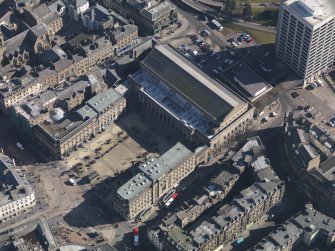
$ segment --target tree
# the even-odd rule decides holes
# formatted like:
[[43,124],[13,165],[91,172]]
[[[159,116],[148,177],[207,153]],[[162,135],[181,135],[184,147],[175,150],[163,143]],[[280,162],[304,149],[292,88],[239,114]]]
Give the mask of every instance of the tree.
[[234,9],[235,11],[236,4],[235,0],[226,0],[225,9],[226,12],[231,13]]
[[252,16],[252,8],[250,3],[246,3],[244,7],[242,15],[244,16],[242,17],[249,18]]

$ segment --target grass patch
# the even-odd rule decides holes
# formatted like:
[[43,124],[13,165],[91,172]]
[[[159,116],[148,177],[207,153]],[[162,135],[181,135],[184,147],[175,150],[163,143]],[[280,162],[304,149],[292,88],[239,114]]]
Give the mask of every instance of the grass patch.
[[278,15],[279,11],[278,8],[273,8],[252,8],[252,16],[253,14],[252,22],[254,22],[262,24],[268,26],[276,26],[277,24]]
[[229,23],[225,22],[227,23],[223,23],[223,25],[235,31],[240,32],[245,32],[249,34],[254,38],[257,43],[261,44],[265,44],[274,43],[275,41],[276,34],[274,33],[262,31],[246,27],[238,25],[239,24],[233,23]]

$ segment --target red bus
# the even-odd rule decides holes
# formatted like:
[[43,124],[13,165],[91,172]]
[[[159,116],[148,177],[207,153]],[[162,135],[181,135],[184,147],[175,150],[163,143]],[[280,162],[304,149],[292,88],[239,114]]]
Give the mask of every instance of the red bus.
[[174,200],[178,197],[178,193],[174,193],[170,198],[165,204],[165,207],[169,207]]
[[139,230],[136,226],[133,230],[134,240],[134,246],[138,246],[139,244]]

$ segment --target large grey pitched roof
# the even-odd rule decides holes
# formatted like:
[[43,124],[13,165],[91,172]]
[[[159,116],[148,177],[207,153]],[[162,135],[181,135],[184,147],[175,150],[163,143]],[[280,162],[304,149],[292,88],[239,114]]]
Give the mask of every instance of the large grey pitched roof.
[[244,103],[240,98],[229,90],[218,83],[203,72],[186,59],[171,47],[167,45],[156,46],[142,62],[142,64],[152,72],[161,78],[172,87],[213,118],[220,121],[222,119],[235,108]]
[[6,41],[5,42],[5,48],[6,46],[5,54],[8,54],[13,53],[19,49],[20,50],[24,50],[28,51],[31,50],[37,38],[37,37],[42,36],[48,34],[48,31],[45,25],[46,24],[41,23],[17,35]]

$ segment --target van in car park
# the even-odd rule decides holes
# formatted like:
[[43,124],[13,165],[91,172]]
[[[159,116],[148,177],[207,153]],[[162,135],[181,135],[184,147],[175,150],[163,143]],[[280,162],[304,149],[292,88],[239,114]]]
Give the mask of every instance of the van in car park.
[[238,43],[237,45],[236,42],[233,41],[231,42],[232,46],[237,47],[238,47]]
[[70,178],[69,181],[72,186],[75,186],[77,184],[75,180],[72,178]]

